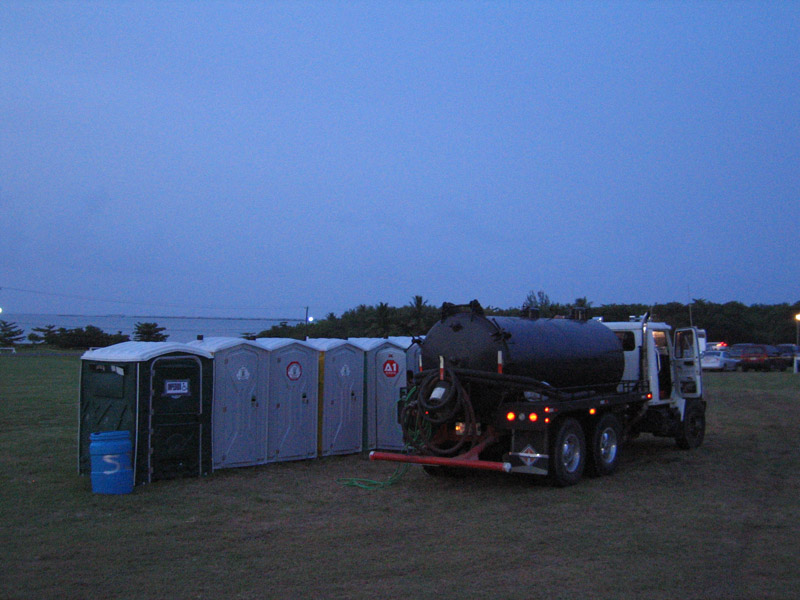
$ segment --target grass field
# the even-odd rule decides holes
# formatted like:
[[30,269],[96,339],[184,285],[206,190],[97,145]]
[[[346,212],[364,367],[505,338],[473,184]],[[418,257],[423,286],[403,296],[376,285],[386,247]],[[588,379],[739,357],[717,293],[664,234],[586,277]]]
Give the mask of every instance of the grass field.
[[173,598],[630,598],[796,598],[800,592],[800,435],[800,376],[787,373],[728,373],[707,375],[708,425],[705,445],[696,451],[679,451],[672,441],[643,436],[625,447],[621,467],[612,478],[586,479],[579,485],[558,490],[541,481],[485,472],[455,479],[430,477],[415,466],[394,486],[372,492],[339,484],[341,476],[387,480],[396,467],[354,456],[218,472],[208,478],[159,482],[124,496],[92,495],[89,479],[76,473],[78,356],[33,357],[21,354],[0,359],[0,598]]

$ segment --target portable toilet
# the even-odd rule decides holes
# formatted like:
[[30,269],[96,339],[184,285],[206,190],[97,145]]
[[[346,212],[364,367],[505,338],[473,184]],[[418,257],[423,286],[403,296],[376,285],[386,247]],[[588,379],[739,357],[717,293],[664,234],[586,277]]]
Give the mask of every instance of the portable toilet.
[[212,471],[211,448],[211,408],[213,385],[211,354],[202,349],[183,344],[167,342],[126,342],[86,352],[81,357],[79,404],[79,473],[90,473],[90,434],[114,431],[129,431],[133,445],[132,459],[135,483],[140,484],[165,479],[205,475]]
[[401,450],[404,446],[402,431],[398,418],[398,403],[405,394],[407,385],[405,349],[385,338],[349,338],[348,341],[365,351],[365,429],[366,449]]
[[299,340],[283,338],[260,338],[254,341],[268,352],[267,462],[312,458],[317,455],[318,407],[318,351],[310,345]]
[[212,461],[214,469],[259,465],[267,462],[267,430],[269,378],[269,358],[267,350],[253,341],[230,337],[211,337],[189,342],[190,346],[203,349],[213,355],[214,383],[212,417]]
[[320,352],[319,366],[319,423],[318,448],[320,456],[357,453],[361,451],[363,434],[364,380],[364,351],[355,345],[341,339],[310,339],[306,341]]

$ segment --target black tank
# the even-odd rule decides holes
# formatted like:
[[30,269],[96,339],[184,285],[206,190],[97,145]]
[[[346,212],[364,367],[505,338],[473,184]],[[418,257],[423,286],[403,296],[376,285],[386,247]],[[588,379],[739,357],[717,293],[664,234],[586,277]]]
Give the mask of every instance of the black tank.
[[450,367],[497,373],[498,351],[502,351],[504,374],[530,377],[559,388],[575,388],[602,385],[616,385],[621,379],[624,369],[624,358],[622,346],[615,333],[600,322],[588,320],[526,318],[485,316],[479,312],[471,311],[445,315],[428,333],[421,345],[423,369],[439,368],[439,357],[443,356]]

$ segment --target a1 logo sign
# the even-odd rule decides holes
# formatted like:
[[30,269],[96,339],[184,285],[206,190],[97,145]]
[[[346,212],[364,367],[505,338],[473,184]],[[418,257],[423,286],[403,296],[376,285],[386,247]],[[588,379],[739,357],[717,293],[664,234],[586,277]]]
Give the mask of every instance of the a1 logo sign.
[[385,376],[392,378],[398,375],[399,369],[397,362],[392,359],[389,359],[383,363],[383,372]]

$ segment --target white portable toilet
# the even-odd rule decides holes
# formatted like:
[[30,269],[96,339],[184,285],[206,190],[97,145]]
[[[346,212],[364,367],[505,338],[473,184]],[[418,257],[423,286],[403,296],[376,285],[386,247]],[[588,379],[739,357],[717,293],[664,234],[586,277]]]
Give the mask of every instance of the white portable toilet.
[[269,405],[267,417],[267,462],[313,458],[317,455],[318,407],[318,351],[307,343],[298,340],[285,338],[260,338],[254,341],[269,352]]
[[319,441],[318,448],[320,456],[358,453],[362,450],[363,429],[364,387],[364,351],[355,345],[342,339],[310,339],[306,342],[320,351],[319,390]]
[[366,435],[366,449],[402,450],[404,446],[402,429],[398,421],[398,403],[405,394],[407,385],[405,349],[385,338],[349,338],[348,341],[365,351],[366,391],[365,395]]
[[258,465],[267,463],[267,430],[269,379],[268,351],[254,342],[239,338],[225,337],[208,337],[188,344],[205,350],[213,355],[214,383],[212,414],[212,452],[214,469]]

